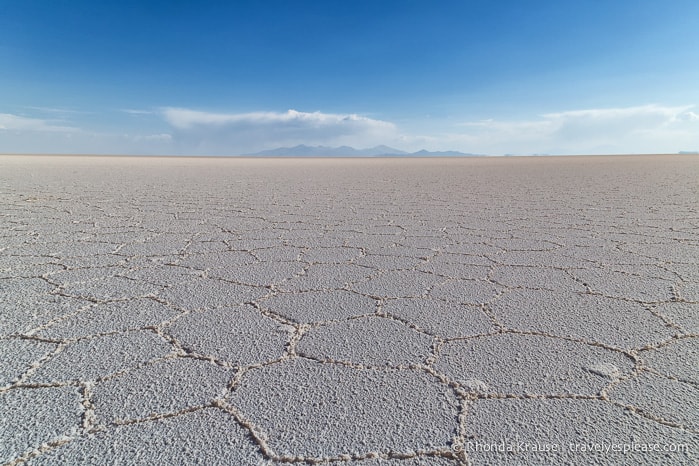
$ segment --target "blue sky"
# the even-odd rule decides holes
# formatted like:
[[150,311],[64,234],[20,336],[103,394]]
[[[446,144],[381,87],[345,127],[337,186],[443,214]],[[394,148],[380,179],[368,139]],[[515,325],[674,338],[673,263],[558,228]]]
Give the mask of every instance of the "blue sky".
[[699,149],[699,2],[694,0],[652,1],[642,0],[418,1],[406,0],[166,1],[0,0],[0,153],[22,152],[232,155],[297,144],[366,147],[385,144],[404,150],[453,150],[491,154],[655,153]]

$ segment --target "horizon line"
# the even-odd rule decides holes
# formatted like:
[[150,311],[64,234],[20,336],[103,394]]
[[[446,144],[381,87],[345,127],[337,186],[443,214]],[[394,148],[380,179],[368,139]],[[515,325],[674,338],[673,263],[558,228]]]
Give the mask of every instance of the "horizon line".
[[372,156],[350,155],[345,156],[303,155],[284,156],[276,155],[255,155],[251,154],[241,155],[213,155],[209,154],[193,155],[161,154],[124,154],[102,153],[9,153],[0,152],[0,156],[21,157],[25,156],[32,157],[107,157],[140,158],[225,158],[248,159],[366,159],[377,159],[381,158],[392,159],[404,158],[409,159],[459,159],[488,158],[512,158],[535,157],[539,158],[556,157],[606,157],[629,156],[656,156],[699,155],[699,151],[678,151],[680,152],[644,153],[570,154],[502,154],[494,155],[490,154],[442,156],[438,155],[426,156],[415,156],[411,153],[401,154],[389,154]]

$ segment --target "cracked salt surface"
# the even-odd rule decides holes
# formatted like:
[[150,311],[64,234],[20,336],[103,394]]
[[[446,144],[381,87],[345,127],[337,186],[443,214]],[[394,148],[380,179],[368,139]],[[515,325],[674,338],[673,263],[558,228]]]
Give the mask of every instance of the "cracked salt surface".
[[156,362],[107,380],[95,386],[92,398],[97,418],[103,423],[115,422],[120,423],[179,412],[188,408],[210,404],[215,399],[225,395],[227,385],[234,375],[231,370],[203,360],[188,358],[175,358]]
[[0,394],[0,407],[2,411],[0,418],[0,433],[2,440],[0,444],[0,463],[6,464],[21,456],[28,450],[38,448],[47,443],[54,442],[64,437],[75,435],[80,428],[81,416],[83,411],[80,394],[75,387],[51,387],[47,388],[33,388],[9,390]]
[[496,326],[481,307],[464,305],[459,303],[452,303],[437,299],[416,299],[402,299],[388,300],[383,303],[381,311],[384,315],[392,317],[429,334],[445,338],[454,338],[472,336],[489,333],[497,330]]
[[621,353],[607,350],[597,346],[583,344],[558,338],[507,333],[447,342],[442,346],[434,368],[458,382],[473,379],[488,381],[489,392],[502,394],[527,395],[578,395],[594,397],[609,383],[609,378],[617,378],[622,372],[627,373],[634,367],[633,360]]
[[[697,372],[699,263],[699,159],[679,156],[647,157],[397,160],[301,160],[175,159],[1,156],[0,161],[0,409],[0,464],[208,464],[486,465],[495,464],[687,464],[699,463],[699,376]],[[570,444],[622,445],[636,443],[687,447],[680,451],[618,453],[573,450]],[[501,442],[556,443],[559,451],[500,452],[472,447]]]
[[286,344],[290,339],[294,328],[280,323],[259,313],[253,306],[237,306],[187,314],[164,328],[164,332],[174,337],[184,349],[238,366],[246,366],[276,360],[282,357]]
[[[521,400],[517,399],[498,399],[494,400],[478,400],[470,407],[466,430],[467,434],[464,449],[475,464],[502,464],[509,465],[532,464],[584,464],[588,465],[605,464],[626,465],[649,464],[694,464],[697,459],[697,434],[674,428],[637,415],[621,407],[596,400],[552,399]],[[656,444],[667,445],[689,445],[689,452],[638,451],[623,453],[623,445]],[[512,453],[502,452],[497,449],[504,443],[505,447],[512,445]],[[559,452],[553,454],[544,450],[548,446],[552,449],[555,444]],[[530,448],[516,450],[522,442]],[[584,447],[591,447],[594,451],[581,452]],[[618,446],[619,451],[611,449],[613,444]],[[488,449],[482,445],[495,445]]]
[[[229,402],[240,410],[242,416],[267,434],[267,442],[271,450],[278,454],[297,457],[339,457],[343,455],[360,456],[375,452],[383,453],[396,452],[408,454],[418,451],[446,450],[455,432],[455,423],[458,413],[458,403],[454,394],[448,387],[435,383],[435,378],[423,372],[409,371],[384,372],[368,369],[354,369],[341,364],[324,364],[299,359],[252,370],[243,377],[238,386],[233,389]],[[267,381],[272,379],[278,381],[271,386]]]
[[53,450],[29,463],[30,465],[83,464],[111,466],[117,464],[140,464],[159,465],[188,464],[229,464],[258,466],[272,463],[265,460],[253,444],[249,443],[247,431],[233,420],[230,415],[217,409],[207,408],[173,417],[133,424],[117,426],[98,433],[91,438],[85,437],[72,442],[64,447]]
[[50,360],[45,362],[26,379],[26,383],[44,384],[59,383],[74,381],[93,381],[147,362],[152,359],[163,357],[172,351],[169,344],[155,333],[146,331],[135,331],[126,333],[104,335],[67,344],[62,350],[53,356]]
[[368,317],[312,328],[303,335],[296,347],[297,354],[321,360],[338,361],[367,366],[407,366],[427,360],[434,339],[430,336],[414,331],[402,323],[392,319],[385,319],[378,317]]

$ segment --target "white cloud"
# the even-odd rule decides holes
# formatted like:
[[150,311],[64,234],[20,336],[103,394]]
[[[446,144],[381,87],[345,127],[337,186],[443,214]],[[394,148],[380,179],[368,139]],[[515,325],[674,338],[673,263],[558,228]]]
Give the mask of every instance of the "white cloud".
[[352,145],[356,147],[363,147],[380,144],[395,139],[397,131],[394,124],[354,114],[337,114],[317,112],[302,112],[293,110],[282,112],[213,113],[181,108],[163,108],[162,113],[164,120],[174,128],[173,137],[183,152],[194,152],[213,154],[238,154],[281,146],[290,146],[299,144],[318,145]]
[[275,125],[284,124],[300,126],[313,127],[344,125],[359,125],[372,127],[376,126],[387,127],[394,127],[391,123],[372,119],[354,114],[333,114],[318,112],[301,112],[291,109],[284,113],[274,112],[224,113],[212,113],[180,108],[164,108],[163,113],[166,120],[176,128],[185,129],[200,125],[211,125],[218,126],[244,124],[267,125]]
[[589,109],[568,111],[544,114],[543,117],[554,120],[559,119],[579,119],[602,120],[612,120],[634,118],[642,116],[657,118],[671,118],[692,108],[692,106],[674,107],[667,107],[656,105],[645,105],[641,106],[618,108],[611,108]]
[[351,114],[309,113],[291,110],[284,112],[212,113],[180,108],[162,108],[162,116],[173,129],[173,141],[182,153],[246,153],[268,148],[300,144],[337,146],[348,145],[361,148],[381,144],[385,144],[412,151],[424,148],[431,150],[455,150],[496,155],[507,153],[530,154],[535,153],[578,154],[675,152],[699,147],[699,115],[692,111],[692,106],[643,105],[630,107],[579,109],[542,114],[529,119],[517,120],[486,119],[468,122],[457,126],[437,128],[433,132],[401,131],[392,123]]
[[122,109],[119,111],[132,115],[150,115],[155,113],[155,112],[151,110],[131,109]]
[[79,115],[90,114],[91,112],[77,110],[65,108],[48,107],[34,106],[25,106],[22,108],[25,108],[39,113],[61,115]]
[[[165,132],[145,132],[141,134],[119,134],[107,132],[97,132],[77,126],[74,122],[61,120],[22,116],[8,113],[0,113],[0,153],[82,153],[105,154],[167,154],[172,152],[171,147],[172,136]],[[50,111],[43,108],[43,112]]]
[[172,135],[167,133],[157,133],[159,134],[135,135],[125,134],[124,138],[134,142],[148,141],[155,142],[168,142],[172,141]]
[[696,113],[691,111],[687,111],[680,113],[676,118],[677,120],[684,121],[699,121],[699,114]]
[[80,131],[74,127],[55,123],[51,120],[25,117],[6,113],[0,113],[0,130],[24,132],[53,132],[68,133]]
[[518,121],[485,120],[463,123],[461,132],[444,135],[443,139],[459,146],[468,145],[474,151],[490,153],[555,153],[559,154],[638,153],[651,153],[674,152],[690,147],[699,147],[699,116],[690,110],[692,106],[677,107],[654,105],[634,106],[636,107],[584,109],[544,114],[535,119]]
[[346,145],[361,148],[384,144],[405,150],[454,150],[495,155],[509,153],[524,154],[541,153],[558,154],[655,153],[699,150],[699,112],[692,106],[643,105],[634,107],[578,109],[547,113],[519,120],[483,119],[463,123],[438,126],[436,121],[414,121],[411,129],[399,128],[391,122],[354,114],[290,111],[284,112],[217,113],[170,107],[152,111],[152,116],[141,121],[140,115],[151,115],[150,110],[123,110],[139,120],[138,126],[133,126],[133,118],[125,118],[128,124],[122,127],[114,126],[113,131],[97,132],[89,129],[94,117],[76,122],[77,114],[70,120],[65,114],[62,119],[0,113],[0,152],[113,153],[138,154],[235,155],[283,146],[293,146],[298,144],[336,146]]

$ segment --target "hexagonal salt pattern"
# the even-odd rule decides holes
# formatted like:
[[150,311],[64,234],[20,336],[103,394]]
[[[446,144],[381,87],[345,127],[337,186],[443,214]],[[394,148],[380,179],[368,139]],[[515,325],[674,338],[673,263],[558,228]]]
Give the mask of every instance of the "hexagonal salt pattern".
[[481,307],[446,302],[442,300],[426,298],[416,298],[414,299],[402,299],[390,300],[383,303],[382,312],[387,315],[411,324],[427,333],[445,338],[454,338],[470,336],[488,333],[497,329],[494,323],[485,313]]
[[27,389],[15,389],[0,393],[0,408],[2,412],[0,419],[0,434],[2,438],[0,445],[0,462],[6,464],[32,450],[39,448],[44,444],[59,440],[65,437],[77,434],[81,425],[81,418],[83,411],[81,396],[75,387],[60,387],[35,388]]
[[699,384],[699,367],[696,363],[699,358],[699,337],[691,337],[671,341],[662,346],[644,351],[638,354],[651,369],[665,376],[688,382],[697,385]]
[[116,301],[88,307],[83,311],[58,321],[39,330],[36,334],[41,337],[55,340],[81,338],[88,336],[133,330],[157,326],[172,319],[180,313],[167,305],[148,298],[137,298],[123,301]]
[[61,291],[67,295],[84,299],[104,301],[126,299],[133,297],[137,297],[156,296],[161,290],[160,286],[141,281],[119,276],[108,276],[100,279],[69,284],[61,287]]
[[446,280],[436,275],[420,271],[410,271],[398,270],[383,272],[375,278],[358,283],[352,285],[352,289],[358,292],[369,296],[390,298],[409,297],[417,297],[424,296],[437,284]]
[[352,264],[327,264],[322,263],[309,265],[302,273],[295,276],[280,284],[279,289],[286,291],[301,291],[341,289],[351,284],[364,280],[375,273],[373,269]]
[[699,388],[694,385],[663,377],[647,372],[643,372],[638,376],[625,380],[611,389],[609,393],[610,399],[624,405],[633,407],[654,418],[679,425],[689,430],[699,431],[699,409],[686,409],[685,405],[687,400],[699,398]]
[[615,299],[609,297],[583,293],[519,290],[514,290],[507,293],[490,305],[493,312],[507,327],[515,329],[581,339],[621,348],[639,348],[653,342],[664,341],[678,332],[654,315],[641,303]]
[[397,455],[391,459],[387,454],[387,458],[383,458],[379,455],[374,455],[380,457],[371,459],[353,460],[343,462],[343,464],[354,466],[435,466],[445,466],[462,464],[458,460],[448,457],[440,455],[423,454],[419,454],[414,457],[404,457],[404,455]]
[[162,338],[153,332],[143,331],[136,331],[126,333],[106,335],[82,340],[69,344],[49,360],[43,364],[27,378],[27,382],[43,384],[77,381],[93,381],[164,356],[172,351],[172,347]]
[[699,454],[696,448],[699,443],[699,435],[658,423],[632,413],[621,407],[596,400],[550,399],[494,399],[476,401],[469,408],[466,430],[466,440],[461,447],[474,464],[496,464],[509,465],[532,464],[614,464],[623,465],[652,464],[693,464],[699,460]]
[[413,330],[398,321],[377,317],[367,317],[313,328],[303,335],[296,348],[298,354],[321,360],[339,361],[368,366],[406,366],[424,363],[430,352],[433,338]]
[[[8,293],[3,295],[4,290],[0,290],[0,305],[3,311],[3,317],[0,321],[0,338],[17,334],[26,334],[51,322],[62,317],[73,314],[86,307],[90,303],[80,299],[47,293],[35,293],[29,288],[25,293],[19,296],[13,296]],[[0,284],[5,281],[0,279]]]
[[[253,423],[266,439],[270,449],[276,454],[294,457],[339,457],[343,455],[364,455],[371,452],[387,453],[394,452],[409,455],[417,451],[446,450],[457,430],[458,402],[449,388],[439,383],[436,378],[421,372],[405,371],[382,372],[370,369],[356,369],[337,364],[325,364],[298,359],[256,369],[248,372],[233,391],[229,402],[240,411],[243,417]],[[273,385],[266,383],[270,378],[279,381]]]
[[251,306],[236,306],[186,314],[164,330],[176,339],[183,348],[236,365],[244,366],[272,361],[281,357],[294,329],[259,313]]
[[512,288],[523,288],[558,291],[560,290],[571,291],[585,291],[586,289],[582,282],[578,281],[569,273],[562,269],[556,268],[511,266],[498,266],[493,268],[494,270],[491,276],[492,280],[497,283]]
[[246,303],[265,295],[265,291],[257,287],[210,278],[198,278],[185,283],[171,286],[164,290],[159,296],[169,304],[179,309],[192,310],[212,309],[229,306],[234,306]]
[[[77,464],[238,464],[242,465],[327,464],[366,466],[572,464],[699,464],[699,426],[696,415],[699,296],[699,223],[696,206],[699,157],[514,158],[329,160],[176,159],[0,156],[0,463],[70,466]],[[617,451],[614,447],[656,445],[668,451]]]
[[674,324],[684,332],[692,334],[699,334],[699,302],[692,303],[682,302],[670,302],[656,305],[652,308],[654,312],[662,316],[666,319]]
[[56,344],[26,339],[10,338],[5,339],[0,339],[0,387],[7,386],[13,381],[17,379],[34,365],[54,351],[57,346]]
[[630,298],[638,301],[649,302],[665,301],[671,299],[671,291],[673,282],[655,277],[646,277],[599,268],[587,269],[575,270],[571,272],[574,277],[593,291],[613,298]]
[[444,343],[434,367],[466,388],[485,392],[519,396],[536,394],[577,395],[594,396],[612,380],[632,369],[634,365],[632,360],[624,354],[594,346],[562,339],[535,335],[500,334],[463,340],[457,340]]
[[213,269],[207,273],[211,277],[252,286],[265,287],[275,285],[279,285],[288,280],[303,272],[305,266],[297,262],[261,262],[249,264],[244,267],[236,266],[234,267]]
[[160,361],[99,383],[94,387],[92,399],[96,416],[102,423],[119,422],[148,418],[149,416],[175,413],[189,408],[206,405],[223,396],[234,375],[233,371],[209,362],[190,358],[177,358]]
[[445,300],[450,302],[475,305],[488,303],[498,296],[500,292],[499,288],[492,283],[484,280],[449,280],[435,286],[430,292],[430,296],[439,299]]
[[334,291],[308,291],[292,293],[280,293],[260,301],[262,307],[277,315],[294,322],[303,323],[310,323],[340,320],[356,316],[372,314],[376,313],[376,303],[374,299],[344,290]]
[[236,423],[229,414],[214,408],[206,408],[178,416],[159,419],[151,421],[117,426],[94,436],[80,438],[53,450],[29,463],[30,465],[79,464],[103,465],[128,464],[169,465],[175,464],[240,465],[257,466],[267,464],[245,429]]

